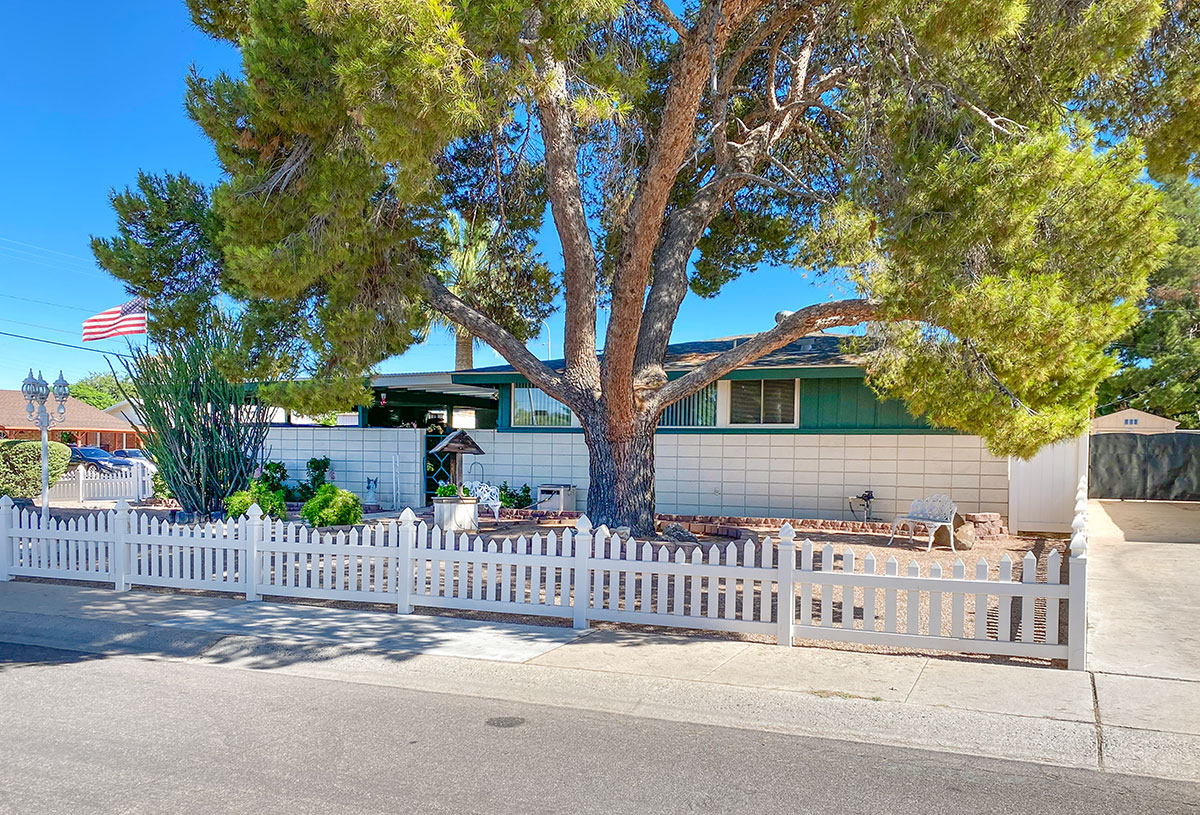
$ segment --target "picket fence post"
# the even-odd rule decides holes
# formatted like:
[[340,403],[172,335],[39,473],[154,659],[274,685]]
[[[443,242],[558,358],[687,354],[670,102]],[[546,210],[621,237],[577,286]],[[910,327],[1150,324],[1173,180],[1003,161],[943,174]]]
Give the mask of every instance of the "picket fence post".
[[790,523],[785,523],[780,530],[777,557],[777,645],[790,648],[793,643],[793,629],[795,617],[795,532]]
[[590,596],[591,578],[589,564],[593,545],[592,524],[586,515],[582,515],[575,523],[573,583],[572,599],[573,611],[573,628],[578,629],[586,629],[591,600]]
[[11,527],[13,516],[13,509],[14,503],[9,495],[5,495],[0,498],[0,581],[6,581],[11,579],[13,548],[11,537]]
[[78,496],[78,502],[82,504],[84,501],[84,466],[80,466],[76,468],[76,476]]
[[129,589],[129,562],[128,537],[131,527],[131,512],[127,499],[120,499],[116,505],[113,518],[115,535],[114,539],[111,565],[111,573],[116,591],[125,591]]
[[1068,624],[1068,670],[1086,670],[1088,613],[1087,606],[1087,478],[1086,473],[1081,479],[1077,495],[1069,553]]
[[257,590],[259,579],[259,545],[264,539],[264,528],[263,511],[256,502],[249,507],[246,517],[249,521],[249,532],[246,544],[246,562],[244,566],[244,575],[246,599],[250,601],[261,601],[261,595]]
[[[413,580],[413,551],[415,547],[416,527],[416,516],[411,508],[405,508],[400,517],[399,537],[391,539],[398,541],[399,551],[397,558],[397,613],[410,614],[413,610],[412,596]],[[397,533],[394,520],[389,526],[389,538]]]

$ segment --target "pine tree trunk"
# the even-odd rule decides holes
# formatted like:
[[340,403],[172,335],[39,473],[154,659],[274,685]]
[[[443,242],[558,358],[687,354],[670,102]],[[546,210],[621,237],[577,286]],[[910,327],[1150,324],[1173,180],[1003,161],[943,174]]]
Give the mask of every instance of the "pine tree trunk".
[[594,526],[606,525],[611,529],[628,525],[634,535],[645,536],[654,533],[654,425],[635,424],[632,434],[620,434],[617,439],[612,439],[603,417],[581,419],[590,454],[587,514]]
[[467,329],[460,327],[455,327],[456,350],[455,359],[455,370],[467,370],[474,367],[473,360],[473,351],[474,337]]

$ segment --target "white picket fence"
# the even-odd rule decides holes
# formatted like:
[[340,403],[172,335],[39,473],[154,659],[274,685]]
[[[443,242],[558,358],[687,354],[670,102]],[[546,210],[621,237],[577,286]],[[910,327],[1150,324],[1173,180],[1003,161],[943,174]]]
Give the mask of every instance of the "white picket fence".
[[237,592],[252,600],[271,595],[394,604],[404,614],[418,606],[571,618],[578,629],[593,620],[774,635],[780,645],[791,646],[795,637],[929,650],[1067,659],[1072,669],[1083,669],[1086,628],[1086,492],[1077,513],[1066,585],[1059,580],[1062,556],[1054,549],[1040,563],[1031,551],[1022,558],[1020,581],[1013,581],[1013,560],[1003,557],[994,578],[983,558],[971,570],[958,558],[947,575],[938,563],[923,573],[915,561],[902,573],[894,555],[881,566],[870,553],[860,561],[853,549],[796,542],[794,529],[785,524],[777,537],[708,547],[623,540],[604,527],[593,529],[585,516],[564,532],[490,540],[418,524],[411,509],[396,520],[334,533],[264,518],[256,505],[242,519],[195,525],[170,525],[120,505],[114,510],[39,528],[39,516],[0,498],[0,580],[20,575],[110,581],[120,590],[134,584]]
[[127,470],[112,473],[98,472],[85,472],[84,467],[77,467],[65,474],[50,488],[49,497],[51,501],[63,501],[78,502],[118,500],[137,501],[150,497],[153,493],[152,476],[147,468],[136,464]]

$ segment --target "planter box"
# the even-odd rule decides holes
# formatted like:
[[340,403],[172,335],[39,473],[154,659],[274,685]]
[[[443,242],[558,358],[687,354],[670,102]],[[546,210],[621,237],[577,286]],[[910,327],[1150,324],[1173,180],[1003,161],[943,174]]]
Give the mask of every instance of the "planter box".
[[434,516],[434,524],[445,531],[460,532],[473,532],[478,531],[478,498],[469,496],[463,497],[454,496],[440,497],[435,496],[433,500]]

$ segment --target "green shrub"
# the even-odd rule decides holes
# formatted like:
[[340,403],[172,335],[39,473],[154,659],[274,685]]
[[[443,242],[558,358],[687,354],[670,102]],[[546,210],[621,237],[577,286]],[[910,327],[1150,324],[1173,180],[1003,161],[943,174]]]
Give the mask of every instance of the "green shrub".
[[[41,495],[41,441],[15,440],[0,440],[0,495],[7,495],[13,498],[30,498]],[[51,441],[49,445],[49,482],[52,487],[63,474],[70,460],[70,450],[65,444]]]
[[[447,482],[441,482],[434,493],[438,497],[453,497],[459,495],[458,486]],[[470,492],[465,486],[462,490],[462,496],[469,496]]]
[[519,491],[511,489],[505,480],[499,487],[499,495],[502,507],[511,508],[525,508],[530,506],[533,502],[530,486],[526,483]]
[[288,478],[288,472],[285,465],[281,462],[268,461],[261,466],[259,480],[267,486],[272,491],[285,490],[285,482]]
[[152,475],[152,482],[155,499],[165,500],[173,498],[174,496],[168,484],[160,471],[155,471]]
[[315,495],[305,503],[301,511],[302,516],[312,527],[351,525],[361,522],[363,515],[361,503],[358,497],[353,493],[330,484],[324,484],[317,490]]
[[328,457],[314,458],[309,459],[306,464],[307,482],[300,483],[297,490],[298,500],[307,501],[316,495],[320,488],[327,483],[327,474],[332,464]]
[[246,514],[252,504],[257,503],[266,516],[282,520],[286,519],[286,508],[283,490],[271,490],[267,484],[260,480],[251,481],[249,489],[236,492],[225,498],[225,508],[227,515],[232,519]]

